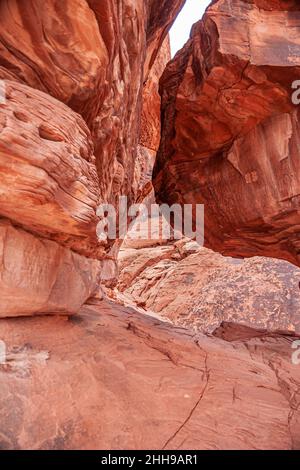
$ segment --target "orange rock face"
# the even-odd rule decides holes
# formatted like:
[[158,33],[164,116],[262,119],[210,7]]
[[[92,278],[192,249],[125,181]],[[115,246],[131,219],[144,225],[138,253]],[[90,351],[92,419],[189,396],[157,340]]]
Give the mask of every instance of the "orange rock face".
[[160,141],[161,133],[160,117],[161,99],[159,93],[159,81],[167,63],[171,59],[169,37],[167,37],[162,45],[158,55],[143,87],[140,139],[138,148],[137,161],[136,159],[134,182],[136,183],[137,199],[141,203],[153,190],[152,183],[152,174],[156,156]]
[[100,104],[97,100],[105,83],[105,76],[109,61],[109,56],[94,13],[86,1],[78,0],[63,3],[50,0],[45,2],[38,0],[32,0],[25,2],[18,0],[4,0],[1,4],[0,10],[1,20],[0,37],[1,49],[1,77],[13,78],[30,86],[48,93],[82,114],[85,119],[96,115]]
[[[1,133],[0,148],[1,152],[0,199],[0,216],[10,218],[15,224],[19,224],[34,232],[40,232],[51,238],[64,240],[72,248],[86,255],[94,254],[97,259],[96,210],[100,195],[98,178],[95,166],[95,160],[90,132],[82,118],[62,103],[46,94],[16,82],[5,80],[5,87],[7,104],[0,106]],[[56,113],[57,119],[52,118]]]
[[184,239],[171,244],[162,244],[158,246],[147,246],[144,240],[129,240],[119,253],[119,272],[118,287],[121,294],[117,294],[117,298],[126,304],[141,307],[146,312],[151,311],[173,324],[200,332],[210,333],[223,322],[234,322],[255,328],[264,328],[269,331],[282,330],[300,332],[300,293],[299,289],[300,275],[298,268],[285,261],[259,257],[242,260],[225,257],[208,249],[200,247],[195,243]]
[[[20,229],[14,228],[11,224],[0,220],[0,261],[2,266],[0,284],[1,295],[0,308],[0,317],[6,317],[36,314],[45,314],[49,313],[56,314],[73,314],[77,312],[86,299],[93,295],[99,285],[102,268],[100,261],[87,258],[63,247],[59,244],[44,238],[40,238]],[[0,324],[0,338],[3,328]]]
[[[58,243],[60,249],[72,250],[67,256],[81,255],[91,259],[83,262],[81,276],[87,281],[88,264],[102,266],[103,278],[114,272],[118,242],[113,250],[113,242],[98,241],[96,234],[97,223],[96,208],[102,202],[116,204],[120,195],[127,195],[131,204],[136,201],[143,189],[137,180],[138,171],[137,150],[139,141],[143,84],[147,79],[168,29],[184,1],[145,1],[77,0],[64,2],[33,0],[4,0],[0,6],[0,77],[5,95],[0,105],[1,154],[0,159],[0,217],[36,237],[35,244],[50,240]],[[19,315],[30,313],[27,306],[32,305],[32,313],[36,313],[31,297],[35,279],[32,275],[26,301],[26,288],[22,286],[22,296],[16,295],[19,300]],[[11,260],[15,273],[22,272],[25,244],[21,242],[18,255]],[[52,261],[58,260],[53,249],[49,248],[47,278],[56,279],[56,273]],[[55,305],[55,311],[75,310],[71,299],[68,305],[67,292],[61,290],[61,306]],[[94,289],[94,267],[91,271],[91,285],[78,296],[84,301]],[[51,307],[38,302],[38,310],[50,311]],[[4,314],[8,304],[0,299],[0,311]],[[139,177],[142,181],[146,169],[143,163]],[[36,274],[35,284],[39,287],[38,270],[33,270]],[[70,284],[69,297],[74,293]],[[13,311],[17,314],[18,310],[14,304]]]
[[[128,196],[128,203],[153,202],[152,169],[159,148],[154,180],[158,201],[206,204],[206,244],[220,252],[242,257],[263,254],[299,263],[299,193],[299,110],[291,103],[292,81],[300,78],[300,6],[295,0],[214,0],[203,20],[194,26],[190,40],[171,62],[167,32],[185,0],[0,0],[0,449],[300,449],[299,272],[286,261],[255,258],[237,263],[185,239],[169,241],[177,234],[162,232],[152,244],[146,231],[142,245],[130,234],[121,250],[118,291],[115,287],[120,234],[112,241],[97,237],[97,206],[109,202],[116,208],[121,195]],[[160,215],[156,215],[156,236],[163,225]],[[159,96],[159,78],[168,62],[162,79]]]
[[142,118],[141,129],[140,144],[144,147],[156,152],[158,151],[160,140],[160,118],[161,98],[159,94],[159,80],[167,64],[171,60],[170,44],[169,37],[167,37],[161,48],[158,56],[151,70],[146,83],[145,83],[143,91],[143,106],[141,120]]
[[300,190],[299,171],[299,111],[292,103],[292,82],[300,77],[300,8],[298,2],[273,2],[233,0],[214,1],[202,20],[194,26],[190,40],[168,66],[161,81],[162,105],[162,140],[154,173],[156,194],[160,202],[205,204],[205,242],[207,246],[228,255],[241,256],[267,255],[286,259],[299,265],[299,194]]
[[297,449],[300,445],[300,416],[299,407],[300,367],[292,363],[291,356],[294,351],[291,346],[296,337],[272,335],[235,326],[216,332],[217,337],[195,336],[186,330],[175,329],[152,318],[139,315],[134,310],[103,303],[98,306],[86,306],[77,317],[57,317],[1,320],[1,338],[6,344],[7,364],[0,364],[0,449],[272,449]]

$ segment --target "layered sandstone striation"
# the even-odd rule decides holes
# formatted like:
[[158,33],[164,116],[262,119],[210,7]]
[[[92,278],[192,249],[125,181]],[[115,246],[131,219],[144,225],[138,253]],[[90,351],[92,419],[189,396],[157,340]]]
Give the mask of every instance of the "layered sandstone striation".
[[[128,196],[129,204],[136,201],[141,191],[139,179],[144,178],[136,169],[140,126],[143,88],[170,26],[184,1],[147,1],[75,0],[65,2],[33,0],[23,2],[19,0],[4,0],[0,6],[0,70],[1,88],[4,92],[0,106],[1,153],[0,160],[0,216],[5,224],[11,224],[19,234],[14,240],[14,257],[6,239],[2,241],[6,258],[17,278],[8,287],[5,274],[0,281],[1,290],[9,287],[11,294],[15,293],[12,309],[8,308],[6,300],[0,299],[0,315],[20,315],[54,310],[74,312],[93,292],[96,278],[106,279],[115,276],[115,259],[119,244],[112,241],[97,238],[96,229],[99,220],[96,213],[99,203],[112,203],[116,208],[120,194]],[[32,244],[44,247],[40,262],[48,260],[42,268],[48,280],[43,291],[43,300],[37,300],[37,310],[32,297],[34,287],[39,291],[39,268],[31,270],[28,284],[17,281],[20,272],[26,274],[29,264],[35,265],[37,253],[26,251],[27,239],[25,233],[32,237]],[[64,287],[63,276],[57,276],[57,250],[61,250],[62,261],[69,258],[70,274],[69,293]],[[55,279],[55,286],[62,282],[61,295],[47,305],[46,292],[50,294]],[[82,286],[73,282],[71,273],[74,259],[83,261],[76,261],[76,269],[83,280]]]
[[2,45],[0,55],[0,77],[13,79],[43,91],[63,102],[82,116],[91,131],[95,146],[96,164],[100,177],[101,196],[109,202],[114,202],[120,189],[134,200],[135,195],[132,191],[134,168],[139,128],[142,86],[147,77],[169,28],[184,0],[158,2],[154,0],[132,2],[128,0],[121,0],[117,2],[92,0],[75,0],[64,4],[51,0],[44,2],[33,0],[25,4],[17,0],[7,0],[1,3],[1,20],[0,41]]
[[171,60],[170,44],[170,40],[168,36],[164,42],[149,74],[143,89],[143,102],[141,120],[141,127],[140,144],[145,147],[155,152],[158,150],[160,142],[160,136],[161,124],[160,120],[161,98],[159,92],[159,81],[164,71],[167,64]]
[[269,1],[219,0],[212,3],[201,21],[193,27],[190,40],[168,65],[161,81],[162,107],[162,138],[154,173],[154,184],[158,200],[170,203],[205,204],[205,245],[227,255],[248,257],[258,255],[274,256],[299,264],[299,194],[300,190],[299,169],[299,109],[292,104],[292,83],[300,77],[300,7],[297,1]]
[[[97,237],[98,205],[110,203],[117,210],[120,195],[128,196],[128,203],[153,203],[152,170],[158,148],[154,185],[159,202],[206,203],[206,244],[219,252],[241,257],[265,254],[299,263],[299,111],[290,103],[291,82],[300,77],[300,6],[295,0],[213,0],[202,22],[195,25],[189,42],[171,63],[167,32],[185,0],[0,0],[0,90],[6,91],[0,99],[0,317],[21,317],[0,319],[0,449],[300,449],[299,271],[286,261],[257,258],[236,262],[169,231],[158,214],[149,235],[148,220],[138,217],[141,239],[129,234],[120,252],[118,291],[110,286],[116,277],[116,260],[121,241]],[[102,289],[116,301],[101,300]],[[157,83],[166,66],[159,91]]]
[[1,400],[0,415],[0,449],[253,449],[297,449],[300,445],[300,414],[299,410],[300,368],[291,362],[292,343],[299,338],[289,335],[281,336],[225,324],[213,337],[194,335],[190,331],[173,328],[152,318],[140,315],[130,309],[107,303],[97,306],[84,307],[78,316],[1,320],[1,336],[6,343],[7,363],[0,365]]
[[0,106],[1,134],[0,144],[1,156],[0,195],[0,212],[2,217],[10,218],[15,224],[21,225],[27,229],[58,240],[84,255],[97,255],[98,244],[96,236],[96,210],[100,195],[98,178],[95,166],[95,160],[90,132],[83,119],[64,104],[44,93],[13,81],[5,80],[6,104]]

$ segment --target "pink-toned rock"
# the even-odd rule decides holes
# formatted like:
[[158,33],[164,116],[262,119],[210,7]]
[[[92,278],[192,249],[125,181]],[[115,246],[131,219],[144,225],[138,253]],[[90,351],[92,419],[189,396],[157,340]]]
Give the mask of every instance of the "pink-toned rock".
[[153,203],[155,200],[152,183],[152,174],[156,156],[156,152],[148,148],[139,145],[138,148],[137,157],[135,165],[134,182],[134,186],[135,192],[137,196],[136,203],[146,203],[148,200],[151,205],[150,199]]
[[[69,250],[52,241],[34,236],[26,231],[13,227],[10,223],[0,220],[0,263],[2,267],[0,282],[0,318],[4,317],[51,313],[60,314],[73,314],[77,312],[86,299],[93,295],[99,285],[101,270],[101,262],[84,257]],[[0,324],[0,337],[2,340],[2,324]]]
[[288,330],[300,333],[300,293],[299,289],[300,275],[299,270],[288,262],[272,259],[255,257],[251,259],[239,260],[224,257],[207,249],[199,247],[196,243],[182,239],[172,244],[148,247],[142,239],[138,248],[138,240],[133,244],[129,238],[129,245],[125,244],[119,254],[119,273],[118,288],[122,295],[116,293],[115,298],[119,301],[128,305],[136,305],[147,311],[151,311],[174,324],[198,331],[210,333],[224,321],[242,324],[257,328],[264,328],[269,331],[280,330]]
[[96,208],[100,201],[99,184],[93,153],[93,145],[89,131],[82,118],[65,105],[48,95],[24,85],[5,80],[6,103],[0,105],[1,136],[0,143],[0,165],[1,169],[0,182],[0,215],[4,216],[34,232],[40,233],[57,240],[88,256],[101,257],[101,249],[96,237],[96,227],[97,223]]
[[[116,273],[116,258],[120,241],[99,242],[96,233],[97,219],[96,208],[99,203],[111,203],[117,208],[119,195],[127,195],[131,205],[143,194],[143,186],[135,179],[137,172],[143,181],[144,164],[136,171],[137,148],[139,142],[143,83],[147,78],[170,26],[184,1],[180,0],[148,1],[75,0],[62,3],[52,0],[2,0],[0,7],[0,78],[5,80],[6,101],[0,103],[1,156],[0,197],[0,215],[11,221],[37,237],[35,241],[38,245],[41,238],[55,241],[62,247],[72,249],[71,258],[76,253],[101,262],[101,280],[106,284],[113,283]],[[48,312],[52,309],[66,311],[53,303],[35,305],[32,295],[33,289],[25,287],[13,306],[11,311],[30,313],[30,304],[34,313],[42,309]],[[80,286],[70,283],[69,295],[74,297],[74,305],[80,306],[79,297],[83,303],[94,288],[93,268],[90,287],[79,292]],[[16,273],[24,272],[23,260],[18,268],[17,261],[24,259],[26,246],[21,242],[18,259],[12,257],[11,262]],[[49,266],[56,262],[55,250],[49,248]],[[36,261],[32,251],[26,269]],[[32,286],[39,281],[35,278],[28,286]],[[12,289],[16,286],[12,278]],[[72,300],[70,310],[74,311]],[[61,302],[64,306],[64,293]]]
[[[187,330],[175,329],[154,319],[137,314],[134,310],[102,302],[97,306],[84,307],[79,316],[68,318],[54,317],[1,320],[1,338],[6,344],[6,362],[0,365],[0,440],[2,449],[224,449],[299,449],[300,419],[299,407],[300,367],[292,364],[292,343],[298,337],[262,334],[254,330],[243,339],[244,331],[234,325],[229,342],[216,337],[194,336]],[[233,331],[237,339],[232,342]]]

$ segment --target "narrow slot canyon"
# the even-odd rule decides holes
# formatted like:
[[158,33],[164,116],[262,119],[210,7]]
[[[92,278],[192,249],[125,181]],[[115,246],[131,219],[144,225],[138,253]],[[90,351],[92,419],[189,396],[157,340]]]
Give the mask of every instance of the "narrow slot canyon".
[[300,35],[300,3],[296,0],[49,0],[0,0],[0,450],[107,450],[111,451],[274,450],[300,450]]

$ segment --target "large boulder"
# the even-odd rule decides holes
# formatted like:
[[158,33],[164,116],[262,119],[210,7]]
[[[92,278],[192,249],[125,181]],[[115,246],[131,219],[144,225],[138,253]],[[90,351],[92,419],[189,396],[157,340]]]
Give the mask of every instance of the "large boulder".
[[118,282],[119,292],[116,297],[122,302],[140,307],[146,311],[151,311],[174,324],[209,334],[224,321],[240,323],[255,328],[264,328],[269,331],[280,330],[288,330],[300,333],[300,320],[299,316],[300,306],[300,273],[298,268],[286,261],[260,257],[241,260],[223,256],[208,249],[200,247],[194,242],[183,240],[158,246],[147,246],[144,240],[128,240],[119,253],[119,266],[120,272]]
[[99,284],[102,271],[101,261],[84,257],[50,240],[37,237],[0,219],[0,262],[1,266],[0,289],[0,317],[6,317],[36,314],[65,314],[69,315],[77,313],[83,303],[94,294]]

